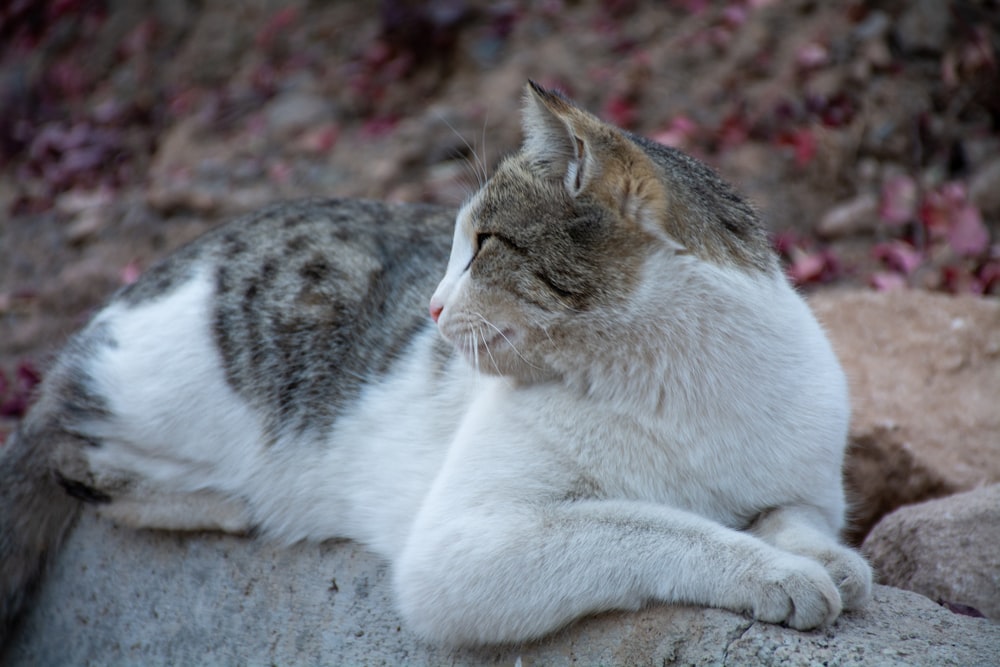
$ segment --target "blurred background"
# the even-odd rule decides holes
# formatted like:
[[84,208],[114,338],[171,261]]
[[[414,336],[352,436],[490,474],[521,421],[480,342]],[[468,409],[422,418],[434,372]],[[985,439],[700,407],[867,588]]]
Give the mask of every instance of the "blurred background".
[[754,201],[766,219],[792,279],[806,290],[848,286],[884,290],[909,288],[1000,296],[1000,3],[988,0],[683,0],[652,2],[625,0],[298,2],[263,0],[6,0],[0,12],[0,440],[22,411],[47,357],[109,292],[134,279],[159,257],[222,219],[284,197],[355,196],[458,205],[475,186],[477,161],[490,165],[519,143],[519,101],[527,78],[557,87],[606,120],[694,154],[715,167]]

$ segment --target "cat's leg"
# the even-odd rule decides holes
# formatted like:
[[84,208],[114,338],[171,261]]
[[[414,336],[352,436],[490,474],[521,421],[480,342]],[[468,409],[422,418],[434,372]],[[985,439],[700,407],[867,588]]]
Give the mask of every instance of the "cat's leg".
[[252,531],[253,525],[246,505],[239,500],[210,491],[201,491],[183,494],[153,493],[135,497],[128,496],[115,498],[113,502],[99,506],[99,513],[117,523],[137,528],[183,531],[219,531],[237,534],[244,534]]
[[588,500],[534,506],[513,502],[507,496],[462,509],[442,502],[438,508],[425,506],[395,567],[395,582],[402,612],[412,626],[430,638],[455,643],[510,642],[537,638],[585,615],[615,609],[636,609],[651,601],[704,605],[749,613],[761,620],[807,630],[833,621],[841,611],[840,595],[826,570],[815,560],[780,550],[751,535],[729,529],[704,518],[662,505],[639,502]]
[[253,527],[251,513],[241,497],[259,462],[264,438],[258,419],[243,399],[227,384],[220,356],[211,338],[211,281],[208,273],[197,274],[160,299],[135,305],[116,302],[97,315],[92,323],[71,342],[47,379],[41,399],[29,418],[34,427],[61,443],[53,455],[53,466],[64,487],[73,495],[97,503],[102,514],[129,526],[181,530],[214,529],[242,533]]
[[819,510],[804,505],[774,509],[761,515],[752,526],[750,532],[778,548],[816,560],[824,566],[837,586],[845,609],[857,609],[863,607],[871,597],[872,577],[871,568],[857,552],[839,543],[830,529],[823,529],[827,524]]
[[135,528],[193,531],[213,530],[241,534],[250,532],[254,527],[249,508],[241,499],[208,489],[178,490],[175,485],[155,481],[133,470],[118,468],[108,465],[108,461],[127,460],[117,450],[121,446],[111,442],[97,442],[88,438],[72,437],[62,436],[53,458],[54,472],[61,485],[69,494],[94,505],[100,514],[118,523]]

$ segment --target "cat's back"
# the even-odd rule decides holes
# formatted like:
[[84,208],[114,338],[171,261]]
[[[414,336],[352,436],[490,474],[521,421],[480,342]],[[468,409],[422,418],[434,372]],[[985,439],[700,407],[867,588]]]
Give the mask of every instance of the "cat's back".
[[231,292],[232,280],[258,285],[273,284],[278,277],[285,287],[299,282],[291,279],[296,273],[304,284],[325,289],[338,288],[350,296],[355,277],[363,279],[379,266],[386,270],[397,268],[427,275],[433,279],[442,255],[447,257],[455,211],[444,207],[418,204],[396,204],[356,199],[304,199],[273,204],[214,228],[151,267],[140,279],[115,295],[113,301],[134,305],[156,299],[170,292],[192,275],[192,271],[205,266],[218,267],[217,282],[221,292]]

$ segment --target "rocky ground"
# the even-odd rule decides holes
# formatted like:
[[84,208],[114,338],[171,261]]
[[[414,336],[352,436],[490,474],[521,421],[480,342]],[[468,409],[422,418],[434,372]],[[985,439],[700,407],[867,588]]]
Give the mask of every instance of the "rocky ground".
[[[517,145],[519,96],[528,77],[562,89],[607,120],[704,158],[753,199],[767,220],[791,278],[814,296],[859,389],[850,480],[871,490],[853,538],[858,543],[882,515],[896,507],[1000,481],[995,403],[1000,354],[996,339],[1000,268],[1000,5],[994,0],[740,0],[479,2],[458,0],[311,3],[269,0],[134,3],[121,0],[13,0],[0,7],[0,443],[22,413],[50,355],[110,291],[134,279],[156,259],[219,220],[279,198],[318,194],[457,204],[476,185],[477,171]],[[913,297],[905,303],[887,295],[908,289]],[[929,292],[978,296],[932,299]]]

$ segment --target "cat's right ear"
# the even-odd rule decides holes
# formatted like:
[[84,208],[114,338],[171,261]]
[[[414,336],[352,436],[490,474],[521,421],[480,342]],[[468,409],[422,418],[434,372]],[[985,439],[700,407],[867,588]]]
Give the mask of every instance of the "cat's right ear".
[[554,177],[563,179],[571,194],[576,195],[583,191],[591,180],[597,176],[600,166],[594,158],[590,134],[600,123],[589,114],[575,106],[560,94],[543,88],[533,81],[529,81],[526,90],[523,111],[524,151],[538,165]]

